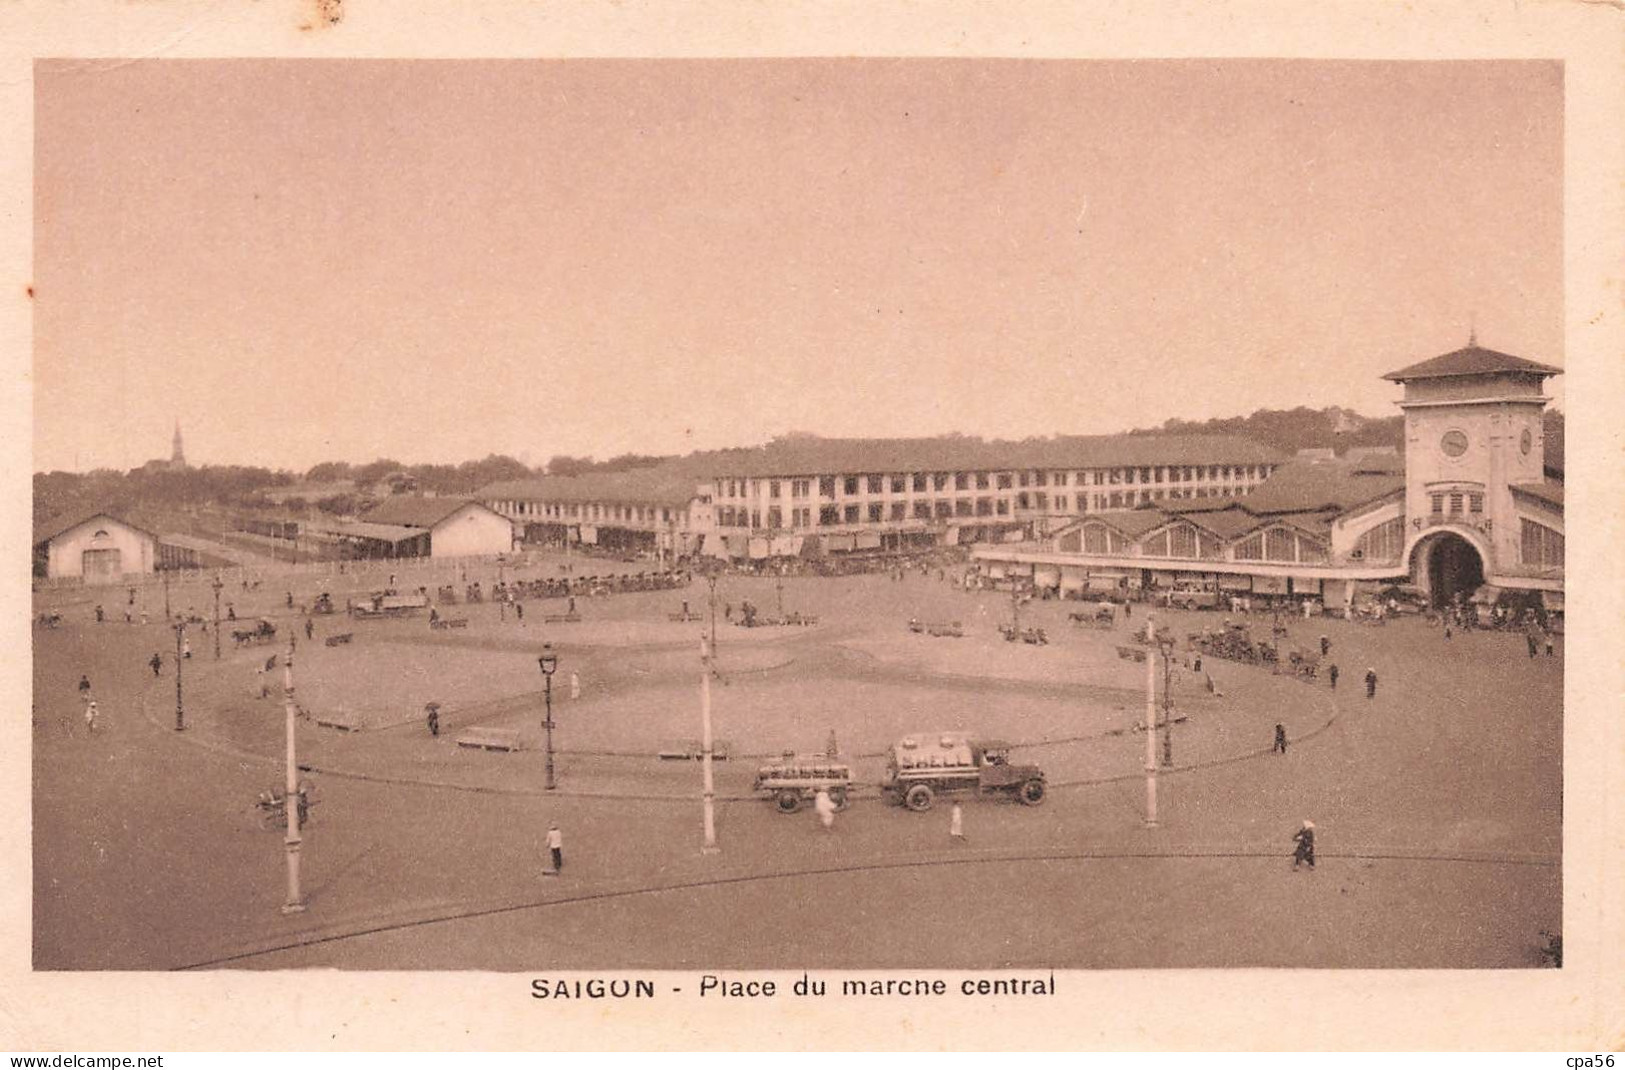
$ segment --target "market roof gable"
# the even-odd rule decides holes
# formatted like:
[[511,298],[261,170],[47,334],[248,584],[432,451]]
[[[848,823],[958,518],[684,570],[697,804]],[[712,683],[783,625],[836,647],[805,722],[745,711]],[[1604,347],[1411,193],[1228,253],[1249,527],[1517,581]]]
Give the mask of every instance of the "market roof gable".
[[1563,369],[1470,344],[1466,347],[1406,367],[1386,374],[1381,378],[1400,383],[1413,380],[1490,375],[1507,373],[1539,376],[1543,377],[1563,374]]
[[32,546],[37,547],[52,541],[69,531],[99,517],[104,517],[116,523],[157,540],[158,536],[149,530],[102,508],[93,510],[62,514],[42,521],[34,525]]
[[1258,517],[1273,516],[1291,513],[1345,512],[1403,490],[1406,481],[1402,473],[1382,470],[1372,471],[1366,461],[1293,461],[1281,466],[1267,479],[1249,493],[1235,500],[1242,508]]
[[459,497],[440,497],[394,496],[384,500],[359,518],[362,522],[413,528],[432,528],[469,504],[478,504],[467,498]]

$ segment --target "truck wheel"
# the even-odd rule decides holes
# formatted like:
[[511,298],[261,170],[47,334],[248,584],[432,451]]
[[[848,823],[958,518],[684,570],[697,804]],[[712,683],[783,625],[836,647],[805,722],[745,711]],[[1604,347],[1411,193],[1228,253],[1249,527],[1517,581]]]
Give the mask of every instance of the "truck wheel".
[[906,806],[913,811],[922,812],[929,810],[933,802],[934,794],[930,786],[923,784],[916,784],[909,788],[904,799]]
[[1032,806],[1040,805],[1044,800],[1046,793],[1046,785],[1042,780],[1032,779],[1023,783],[1019,792],[1020,799],[1024,804]]
[[844,789],[836,788],[829,792],[830,798],[837,810],[845,810],[848,805],[848,798],[847,793]]
[[801,800],[798,792],[787,790],[779,793],[776,798],[776,805],[780,813],[794,813],[799,809]]

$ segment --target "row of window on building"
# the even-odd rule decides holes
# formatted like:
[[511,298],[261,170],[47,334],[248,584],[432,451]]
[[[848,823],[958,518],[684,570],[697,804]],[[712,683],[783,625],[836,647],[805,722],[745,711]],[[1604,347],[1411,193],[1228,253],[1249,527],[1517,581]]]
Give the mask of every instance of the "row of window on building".
[[816,481],[818,497],[941,492],[952,487],[955,491],[1060,487],[1074,487],[1118,485],[1256,481],[1267,477],[1274,465],[1207,465],[1203,466],[1156,466],[1122,467],[1089,471],[953,472],[851,475],[796,479],[744,479],[720,478],[713,480],[720,497],[730,499],[755,497],[764,482],[769,499],[779,499],[787,488],[791,498],[810,498]]
[[[1011,497],[990,497],[858,503],[817,507],[817,526],[829,526],[874,523],[1008,517],[1018,512],[1035,511],[1048,514],[1084,513],[1133,508],[1168,499],[1240,496],[1245,489],[1237,487],[1202,487],[1101,493],[1053,494],[1046,492],[1020,492]],[[785,512],[779,507],[770,505],[767,509],[720,505],[716,509],[716,526],[776,530],[784,527]],[[792,528],[813,527],[813,507],[793,507],[789,513]]]
[[1466,511],[1471,514],[1482,514],[1484,510],[1484,494],[1480,492],[1434,492],[1430,494],[1430,511],[1435,516],[1447,515],[1445,507],[1448,503],[1448,515],[1462,515],[1466,505]]
[[607,503],[550,503],[522,500],[488,502],[493,510],[511,517],[565,520],[615,520],[648,524],[656,523],[669,524],[673,522],[672,508],[646,505]]

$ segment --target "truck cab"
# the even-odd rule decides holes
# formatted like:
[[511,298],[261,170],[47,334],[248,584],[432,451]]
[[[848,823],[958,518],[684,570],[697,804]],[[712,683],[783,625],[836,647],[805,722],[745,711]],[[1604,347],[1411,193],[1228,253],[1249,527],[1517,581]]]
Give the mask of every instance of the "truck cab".
[[938,793],[970,792],[974,794],[991,793],[1014,796],[1027,805],[1040,805],[1047,794],[1044,774],[1037,766],[1010,762],[1011,745],[1002,741],[974,739],[960,733],[943,733],[934,737],[907,736],[890,749],[882,790],[887,798],[919,813],[930,809]]

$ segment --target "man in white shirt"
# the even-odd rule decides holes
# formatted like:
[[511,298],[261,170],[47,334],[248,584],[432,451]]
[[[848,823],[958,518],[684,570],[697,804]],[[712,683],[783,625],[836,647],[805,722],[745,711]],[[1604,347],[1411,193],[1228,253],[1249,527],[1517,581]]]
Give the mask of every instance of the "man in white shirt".
[[547,844],[550,854],[552,868],[547,875],[558,876],[562,869],[562,834],[556,823],[550,826],[547,835]]
[[820,788],[816,793],[814,806],[823,827],[826,831],[832,831],[836,807],[834,802],[827,790]]

